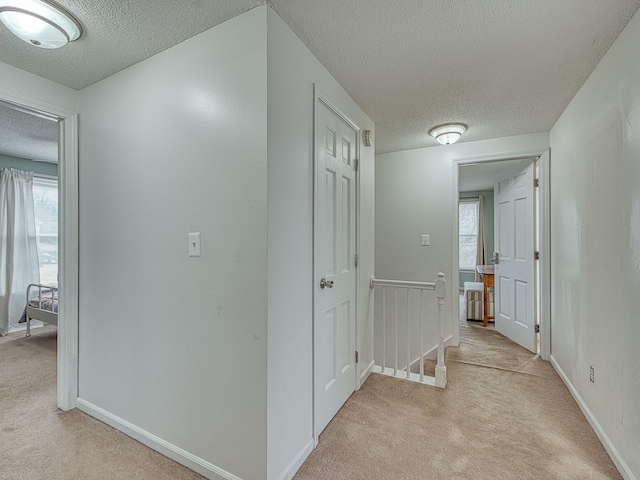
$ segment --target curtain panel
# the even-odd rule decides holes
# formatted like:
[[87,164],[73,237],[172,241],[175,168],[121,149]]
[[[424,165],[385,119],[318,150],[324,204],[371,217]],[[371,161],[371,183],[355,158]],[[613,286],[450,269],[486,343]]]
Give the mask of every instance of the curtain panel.
[[33,189],[33,173],[14,169],[7,168],[0,171],[0,233],[1,237],[0,252],[0,335],[5,335],[17,326],[26,305],[26,291],[29,284],[34,283],[39,283],[39,267],[36,237],[36,224],[34,212]]
[[[485,265],[487,260],[485,232],[484,222],[485,224],[484,215],[484,199],[483,195],[479,195],[478,202],[478,219],[477,242],[476,265]],[[475,281],[480,282],[480,275],[476,268],[475,277]]]

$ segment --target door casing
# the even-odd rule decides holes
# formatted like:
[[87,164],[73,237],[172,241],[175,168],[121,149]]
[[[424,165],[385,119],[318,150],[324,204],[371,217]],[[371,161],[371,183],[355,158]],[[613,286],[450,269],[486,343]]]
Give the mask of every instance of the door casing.
[[[540,277],[539,306],[540,341],[540,355],[542,359],[549,360],[551,352],[551,337],[550,333],[551,323],[551,280],[550,221],[550,153],[549,149],[533,151],[517,152],[497,155],[486,155],[471,157],[454,158],[452,163],[453,173],[452,203],[453,209],[452,262],[452,275],[457,275],[459,267],[458,262],[458,239],[459,167],[469,164],[484,163],[539,157],[539,189],[538,193],[539,203],[539,228],[538,232],[540,255],[539,273]],[[456,346],[460,344],[459,318],[460,314],[458,295],[452,295],[451,310],[453,314],[452,323],[453,341]]]
[[60,128],[58,163],[59,199],[59,300],[57,354],[57,406],[64,411],[75,408],[78,394],[78,233],[78,113],[24,96],[0,90],[0,101],[8,105],[36,115],[58,120]]

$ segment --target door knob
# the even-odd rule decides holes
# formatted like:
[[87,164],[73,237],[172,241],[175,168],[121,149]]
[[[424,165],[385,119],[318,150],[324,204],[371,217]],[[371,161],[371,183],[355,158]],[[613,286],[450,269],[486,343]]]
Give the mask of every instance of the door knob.
[[323,289],[326,287],[327,288],[333,288],[333,280],[330,280],[328,281],[324,278],[323,277],[320,281],[320,288]]
[[500,259],[499,254],[498,252],[494,252],[493,255],[493,262],[494,264],[498,264],[500,263]]

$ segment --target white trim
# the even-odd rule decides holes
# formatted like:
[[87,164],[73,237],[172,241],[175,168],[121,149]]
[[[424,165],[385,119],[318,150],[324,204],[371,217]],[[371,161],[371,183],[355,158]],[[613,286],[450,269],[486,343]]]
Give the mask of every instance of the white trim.
[[[459,168],[460,162],[455,160],[452,163],[453,172],[452,177],[453,185],[452,189],[454,198],[452,203],[453,223],[453,228],[451,237],[452,241],[452,251],[451,255],[452,265],[452,277],[458,272],[456,281],[459,285],[460,280],[459,257],[459,203],[460,199],[459,184]],[[460,346],[460,334],[459,321],[460,315],[459,302],[458,298],[451,298],[452,318],[451,320],[453,324],[451,328],[453,339],[453,346]],[[451,278],[452,285],[455,278]]]
[[372,372],[375,365],[375,361],[373,359],[362,372],[360,375],[360,385],[364,384],[364,383],[368,378]]
[[539,165],[539,240],[540,262],[539,266],[540,276],[539,318],[540,330],[540,355],[543,360],[549,360],[551,355],[551,241],[551,217],[550,163],[550,149],[540,156]]
[[0,102],[5,102],[11,107],[15,106],[19,110],[23,112],[43,117],[43,118],[57,120],[66,118],[78,114],[76,112],[44,102],[8,91],[6,90],[0,89]]
[[[355,242],[355,254],[359,260],[355,266],[356,287],[355,290],[355,330],[354,334],[355,340],[355,348],[359,353],[364,351],[364,345],[360,345],[360,339],[358,333],[359,319],[367,317],[365,312],[361,317],[361,309],[364,303],[359,301],[362,290],[360,275],[363,271],[360,258],[362,250],[361,245],[361,206],[362,202],[361,195],[362,195],[361,182],[362,160],[361,155],[362,133],[361,128],[356,128],[356,157],[357,161],[356,180],[355,186],[356,190],[355,197],[356,201],[355,208],[355,233],[356,237]],[[359,367],[359,361],[355,363],[356,379],[355,391],[359,391],[363,383],[361,375],[358,375]]]
[[479,163],[494,162],[508,160],[518,160],[533,159],[542,155],[546,150],[534,150],[530,151],[525,151],[508,153],[498,154],[488,154],[476,156],[453,158],[454,164],[461,165],[465,165]]
[[594,431],[618,470],[625,480],[638,480],[626,463],[596,418],[590,410],[579,393],[573,385],[552,354],[549,361],[567,387],[576,402],[580,408],[583,414]]
[[34,185],[44,186],[47,187],[51,187],[55,186],[57,189],[59,186],[59,180],[57,176],[45,175],[34,172]]
[[78,115],[72,115],[61,122],[59,177],[59,296],[58,351],[58,406],[65,411],[74,408],[78,393],[78,327],[79,319],[78,296],[79,289],[78,268],[78,235],[79,229],[78,214]]
[[277,478],[276,480],[291,480],[315,448],[315,443],[314,439],[310,439],[308,443],[304,447],[295,457],[285,469]]
[[149,432],[91,403],[81,398],[77,398],[77,405],[78,409],[120,431],[165,456],[210,479],[225,480],[242,480],[242,479],[172,444]]
[[312,368],[311,374],[312,384],[312,430],[314,445],[314,449],[318,444],[320,434],[316,431],[318,422],[317,417],[317,404],[316,383],[317,379],[316,370],[316,323],[317,293],[315,284],[317,273],[317,257],[316,253],[317,237],[318,232],[316,227],[317,219],[317,205],[318,201],[317,182],[317,149],[316,145],[317,141],[316,128],[318,112],[317,113],[319,89],[314,82],[313,104],[312,153],[312,186],[313,190],[312,207],[312,276],[311,280],[312,284]]
[[69,410],[75,407],[78,390],[78,213],[78,113],[4,90],[0,90],[0,101],[15,106],[21,110],[48,118],[59,119],[60,129],[59,154],[59,267],[60,280],[58,324],[57,381],[57,406],[63,410]]
[[[546,149],[541,151],[539,150],[499,154],[495,155],[491,154],[469,157],[452,158],[453,174],[453,211],[454,233],[452,237],[452,272],[459,272],[458,257],[459,243],[459,231],[458,204],[460,200],[459,195],[459,168],[464,165],[511,160],[519,160],[541,158],[550,150]],[[542,304],[540,319],[540,345],[541,357],[546,360],[542,353],[550,351],[550,329],[551,325],[550,312],[551,296],[550,285],[551,272],[549,255],[540,265],[541,287],[539,294]],[[540,231],[540,235],[547,235],[547,238],[540,238],[541,248],[550,244],[549,216],[550,212],[543,209],[544,204],[548,209],[550,190],[548,186],[550,179],[550,171],[547,164],[546,169],[541,168],[539,176],[541,185],[547,184],[546,188],[539,191],[541,205],[540,218],[541,227],[546,226],[545,230]],[[452,312],[455,313],[453,331],[454,345],[459,345],[460,337],[459,323],[460,311],[458,298],[452,298]],[[547,295],[547,299],[542,299],[542,295]],[[546,198],[541,197],[546,194]]]
[[[430,360],[437,360],[437,353],[438,347],[437,345],[424,353],[424,358]],[[453,335],[449,335],[444,341],[443,348],[447,348],[453,345]],[[410,367],[410,371],[417,367],[419,367],[420,357],[417,358],[417,359],[411,362]]]

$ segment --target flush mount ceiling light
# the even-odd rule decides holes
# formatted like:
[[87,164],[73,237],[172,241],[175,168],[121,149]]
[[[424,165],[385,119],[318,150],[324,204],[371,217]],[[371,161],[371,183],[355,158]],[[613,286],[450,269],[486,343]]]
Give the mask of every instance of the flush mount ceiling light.
[[441,144],[447,145],[452,144],[459,140],[461,136],[466,130],[466,125],[458,123],[451,123],[438,126],[432,129],[429,133]]
[[52,49],[59,48],[71,41],[77,40],[82,34],[82,27],[76,19],[62,8],[47,0],[0,0],[0,20],[11,32],[24,41],[41,48]]

